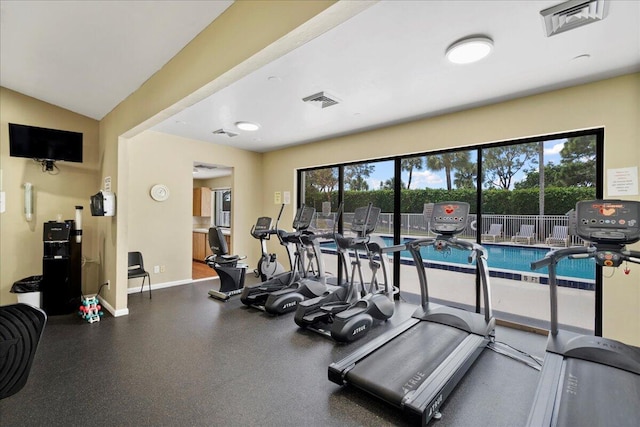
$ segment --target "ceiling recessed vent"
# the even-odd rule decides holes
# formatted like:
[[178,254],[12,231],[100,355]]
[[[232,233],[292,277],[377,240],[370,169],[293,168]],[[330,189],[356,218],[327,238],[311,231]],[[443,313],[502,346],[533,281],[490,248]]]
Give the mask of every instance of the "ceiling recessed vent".
[[606,13],[605,8],[606,4],[605,0],[571,0],[546,9],[540,12],[544,20],[546,34],[548,37],[554,35],[585,25],[604,19]]
[[229,137],[234,137],[238,135],[238,133],[237,133],[223,129],[219,129],[212,132],[212,133],[216,135],[226,135]]
[[339,103],[339,100],[335,97],[323,91],[303,98],[303,102],[311,104],[323,109],[337,104]]

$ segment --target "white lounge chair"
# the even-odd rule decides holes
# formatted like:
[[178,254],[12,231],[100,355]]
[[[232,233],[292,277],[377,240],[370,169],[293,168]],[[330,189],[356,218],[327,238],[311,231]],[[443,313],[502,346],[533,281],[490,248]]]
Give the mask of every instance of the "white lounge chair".
[[550,246],[556,244],[560,244],[566,247],[569,245],[568,226],[554,226],[551,234],[546,238],[545,243]]
[[517,243],[521,242],[530,244],[533,239],[535,242],[536,235],[535,231],[535,226],[530,224],[522,224],[519,231],[515,235],[511,237],[511,242]]
[[489,229],[486,233],[482,234],[481,235],[481,240],[483,241],[488,240],[486,241],[490,240],[495,243],[497,238],[502,236],[502,224],[491,224]]

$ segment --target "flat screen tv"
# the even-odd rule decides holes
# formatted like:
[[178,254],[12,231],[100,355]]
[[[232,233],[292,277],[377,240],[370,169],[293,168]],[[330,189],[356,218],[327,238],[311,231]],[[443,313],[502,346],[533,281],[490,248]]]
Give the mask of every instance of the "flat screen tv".
[[41,161],[56,161],[83,162],[83,133],[44,128],[19,124],[9,123],[9,134],[10,156],[32,158]]

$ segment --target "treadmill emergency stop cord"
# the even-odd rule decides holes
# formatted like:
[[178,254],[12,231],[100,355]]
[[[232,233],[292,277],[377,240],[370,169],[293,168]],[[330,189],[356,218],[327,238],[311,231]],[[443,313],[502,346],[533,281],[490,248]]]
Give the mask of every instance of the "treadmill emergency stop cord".
[[[540,358],[532,355],[516,348],[506,343],[500,341],[496,341],[493,336],[491,342],[487,346],[487,348],[497,353],[513,359],[522,363],[538,371],[541,371],[542,364],[543,360]],[[509,351],[508,349],[515,351],[519,354],[515,354]],[[520,356],[519,353],[524,356],[525,357]],[[536,363],[532,363],[531,360],[534,362]]]

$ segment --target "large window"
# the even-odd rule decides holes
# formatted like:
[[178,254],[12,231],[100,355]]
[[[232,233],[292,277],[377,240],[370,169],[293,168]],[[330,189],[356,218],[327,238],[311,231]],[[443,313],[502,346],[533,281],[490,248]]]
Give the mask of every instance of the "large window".
[[[300,201],[315,206],[318,211],[317,227],[326,230],[332,224],[340,201],[345,202],[344,231],[348,232],[350,215],[354,208],[370,202],[383,209],[375,235],[390,244],[432,235],[425,215],[432,203],[443,201],[463,201],[471,204],[471,222],[459,238],[476,241],[486,247],[491,272],[492,302],[496,317],[534,326],[547,327],[549,314],[549,297],[545,271],[531,272],[530,262],[543,256],[551,248],[584,244],[572,231],[569,220],[576,201],[601,197],[603,130],[599,129],[523,140],[489,144],[471,148],[429,153],[363,163],[338,165],[328,168],[300,171]],[[566,327],[600,332],[601,314],[601,280],[592,260],[562,260],[560,265],[559,320]],[[431,297],[439,302],[473,308],[478,303],[475,278],[465,256],[424,251]],[[393,265],[393,278],[403,300],[417,302],[419,295],[415,268],[407,254],[398,254]]]

